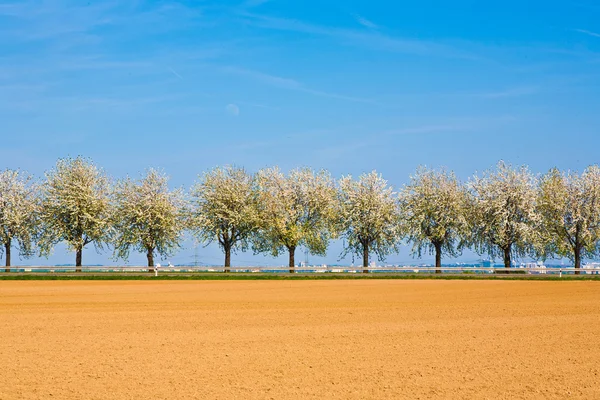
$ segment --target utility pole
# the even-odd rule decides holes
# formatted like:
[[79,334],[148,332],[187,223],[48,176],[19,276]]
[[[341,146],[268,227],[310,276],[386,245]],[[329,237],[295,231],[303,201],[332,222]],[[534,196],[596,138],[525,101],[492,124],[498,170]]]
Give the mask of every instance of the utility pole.
[[305,258],[304,260],[305,266],[309,266],[309,250],[307,249],[305,249]]
[[196,239],[194,242],[194,266],[197,267],[198,265],[198,257],[199,259],[198,250],[198,242]]

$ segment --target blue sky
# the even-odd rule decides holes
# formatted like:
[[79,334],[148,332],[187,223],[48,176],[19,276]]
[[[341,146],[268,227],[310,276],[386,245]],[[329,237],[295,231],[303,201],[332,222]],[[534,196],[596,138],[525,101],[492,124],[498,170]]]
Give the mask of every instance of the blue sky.
[[[253,171],[266,166],[328,168],[334,176],[377,170],[396,187],[403,185],[418,165],[446,166],[465,179],[503,159],[514,164],[528,164],[535,173],[554,167],[579,170],[598,161],[600,117],[600,4],[593,1],[506,1],[500,2],[423,0],[418,2],[278,0],[160,2],[136,0],[102,1],[0,1],[0,168],[20,168],[40,177],[59,157],[82,155],[92,158],[113,177],[136,176],[147,167],[160,167],[171,175],[173,186],[189,186],[201,172],[216,165],[237,164]],[[222,259],[217,247],[199,250],[201,262],[218,263]],[[107,254],[97,255],[91,248],[84,253],[84,262],[107,262]],[[49,262],[70,262],[72,257],[59,248]],[[191,259],[193,251],[189,246],[172,259],[177,262]],[[248,253],[236,256],[247,263],[265,261]],[[339,254],[339,242],[324,261],[333,263]],[[410,261],[407,249],[389,262]],[[280,260],[264,259],[270,263],[285,263],[285,257]],[[130,262],[144,261],[137,254]]]

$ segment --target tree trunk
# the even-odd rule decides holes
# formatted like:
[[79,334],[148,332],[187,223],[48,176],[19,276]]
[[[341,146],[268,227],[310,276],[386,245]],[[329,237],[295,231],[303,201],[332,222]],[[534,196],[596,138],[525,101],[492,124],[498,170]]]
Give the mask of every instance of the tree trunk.
[[296,247],[294,246],[290,246],[292,247],[288,247],[289,255],[289,272],[291,273],[295,273],[295,251]]
[[363,273],[367,273],[370,271],[368,270],[369,264],[369,247],[368,242],[367,244],[363,244]]
[[581,248],[576,247],[574,251],[575,270],[575,274],[578,275],[580,274],[581,262]]
[[152,273],[153,271],[154,273],[154,262],[153,249],[147,249],[147,254],[148,268],[148,272]]
[[442,267],[441,262],[442,247],[441,243],[436,243],[434,244],[435,248],[435,273],[438,274],[442,272],[441,267]]
[[81,265],[82,267],[82,247],[76,250],[76,268],[75,272],[82,272]]
[[[506,269],[510,269],[511,267],[511,246],[509,245],[503,249],[504,253],[504,266]],[[509,272],[507,271],[506,271],[507,273]]]
[[11,240],[9,239],[7,243],[5,245],[6,264],[5,272],[10,272],[11,260]]
[[225,255],[224,270],[225,273],[230,273],[231,259],[231,246],[229,245],[225,245],[227,246],[224,246]]

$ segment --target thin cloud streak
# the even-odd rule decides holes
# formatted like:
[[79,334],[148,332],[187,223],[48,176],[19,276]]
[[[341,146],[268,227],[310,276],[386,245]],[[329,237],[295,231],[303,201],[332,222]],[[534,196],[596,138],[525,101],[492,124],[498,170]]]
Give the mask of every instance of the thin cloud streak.
[[353,16],[358,23],[363,26],[372,29],[377,29],[378,27],[378,25],[358,14],[354,14]]
[[242,5],[242,7],[247,8],[251,8],[260,6],[273,0],[246,0]]
[[22,112],[30,112],[42,109],[62,112],[76,112],[93,110],[94,112],[101,111],[109,111],[111,112],[138,107],[144,107],[162,103],[172,103],[180,100],[185,97],[185,94],[180,94],[157,96],[141,96],[135,97],[127,96],[117,97],[57,96],[47,95],[42,91],[30,93],[25,98],[18,98],[6,99],[0,96],[0,109],[10,110],[14,110]]
[[170,72],[178,78],[181,79],[182,79],[184,78],[173,69],[172,68],[168,68]]
[[373,104],[379,104],[371,99],[350,96],[318,90],[307,87],[303,84],[293,79],[285,78],[273,75],[266,74],[261,72],[234,67],[226,67],[222,69],[226,72],[248,77],[272,86],[284,89],[311,94],[316,96],[336,99],[354,102]]
[[424,125],[381,131],[351,138],[348,136],[341,146],[339,143],[334,146],[318,148],[317,153],[330,158],[335,158],[350,157],[355,153],[369,147],[373,147],[382,146],[394,137],[407,135],[426,136],[448,134],[475,134],[480,131],[508,123],[514,122],[517,119],[509,114],[504,116],[490,117],[477,117],[453,119],[447,121],[440,124]]
[[0,15],[4,15],[20,24],[19,31],[13,31],[7,30],[3,33],[20,42],[44,41],[57,42],[64,40],[73,40],[73,37],[88,37],[100,40],[111,34],[99,28],[109,27],[113,30],[124,30],[140,34],[147,32],[153,33],[176,30],[183,26],[192,24],[197,25],[204,23],[200,10],[180,3],[163,4],[144,11],[138,11],[137,6],[131,7],[128,1],[109,1],[84,5],[61,0],[53,2],[44,2],[40,5],[38,1],[28,0],[19,4],[13,3],[4,6],[0,5]]
[[237,101],[236,103],[242,105],[246,105],[252,107],[264,109],[275,110],[279,110],[279,107],[274,107],[269,105],[257,103],[241,101]]
[[383,132],[383,135],[399,135],[420,134],[439,133],[457,131],[462,131],[467,130],[473,128],[467,124],[449,124],[447,125],[427,125],[415,127],[392,130]]
[[540,90],[536,87],[517,87],[498,92],[482,93],[475,96],[487,99],[495,99],[513,97],[518,97],[536,94]]
[[585,34],[591,36],[600,38],[600,33],[593,32],[588,30],[580,29],[574,29],[574,31]]
[[242,142],[235,146],[237,149],[244,150],[273,147],[275,146],[279,147],[285,144],[296,143],[296,144],[310,142],[314,141],[339,131],[338,129],[334,130],[330,129],[310,129],[310,130],[286,133],[282,134],[271,140],[263,141],[256,141]]
[[249,23],[261,28],[277,30],[299,32],[315,35],[331,37],[346,43],[365,47],[373,49],[426,56],[433,56],[477,60],[482,60],[482,58],[474,54],[446,45],[424,40],[414,39],[407,39],[388,36],[378,32],[367,32],[363,30],[356,30],[315,25],[292,19],[278,18],[248,13],[243,13],[242,16],[247,18]]

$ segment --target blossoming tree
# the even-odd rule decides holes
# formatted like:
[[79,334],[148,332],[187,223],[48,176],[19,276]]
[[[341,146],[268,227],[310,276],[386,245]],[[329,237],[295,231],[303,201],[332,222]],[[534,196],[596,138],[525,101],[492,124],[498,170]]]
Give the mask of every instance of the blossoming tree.
[[400,202],[402,229],[406,236],[408,241],[413,244],[412,252],[420,258],[424,250],[430,254],[435,253],[435,261],[436,273],[441,273],[441,260],[443,253],[456,258],[459,254],[459,245],[466,234],[467,226],[465,215],[466,195],[465,190],[454,174],[444,170],[438,171],[420,167],[409,183],[400,193]]
[[583,257],[591,258],[600,254],[598,247],[600,239],[600,168],[594,165],[589,167],[580,175],[570,172],[562,173],[556,169],[551,170],[541,178],[538,199],[538,210],[542,217],[541,230],[544,236],[545,251],[546,255],[557,255],[561,257],[567,257],[573,261],[578,275]]
[[179,248],[185,223],[184,213],[185,205],[182,190],[170,190],[168,186],[168,176],[154,169],[149,169],[144,177],[137,181],[128,178],[117,183],[114,195],[114,209],[113,218],[114,232],[113,241],[115,257],[127,259],[132,249],[146,254],[149,271],[154,272],[154,257],[156,253],[162,256],[172,255],[175,250]]
[[350,176],[345,176],[339,180],[339,197],[340,219],[342,237],[346,240],[342,256],[349,254],[362,256],[364,271],[368,273],[369,255],[374,252],[381,261],[389,254],[398,250],[399,242],[401,238],[400,221],[400,215],[397,197],[392,188],[375,170],[370,173],[361,175],[356,181]]
[[4,253],[5,258],[6,272],[10,272],[11,260],[11,250],[13,246],[18,246],[20,257],[28,257],[34,254],[33,243],[36,235],[38,222],[37,217],[39,209],[37,195],[37,186],[32,183],[32,177],[15,170],[7,170],[0,172],[0,245],[0,254]]
[[295,263],[295,250],[300,246],[305,246],[311,254],[325,255],[329,242],[336,234],[336,191],[334,183],[329,174],[325,171],[316,172],[307,168],[292,170],[287,177],[277,168],[270,168],[259,171],[257,175],[258,207],[260,223],[258,232],[255,236],[253,246],[256,252],[270,252],[273,256],[277,256],[283,251],[287,251],[289,256],[289,269],[293,274]]
[[258,209],[258,192],[255,186],[253,176],[247,173],[243,168],[229,167],[222,168],[218,167],[204,174],[202,180],[191,188],[192,205],[189,215],[189,226],[195,236],[202,242],[209,243],[217,241],[225,254],[224,268],[226,273],[230,271],[231,261],[231,252],[237,250],[245,251],[249,246],[252,235],[256,233],[259,224]]

